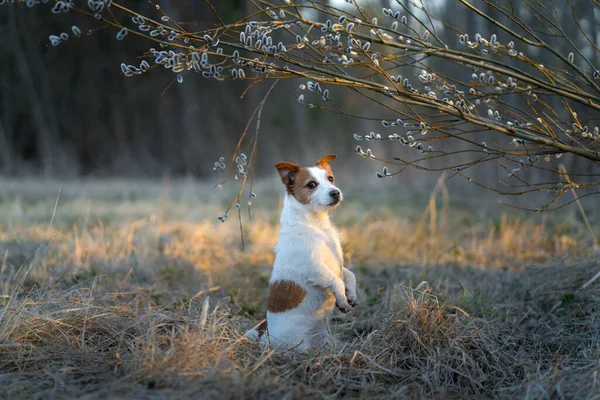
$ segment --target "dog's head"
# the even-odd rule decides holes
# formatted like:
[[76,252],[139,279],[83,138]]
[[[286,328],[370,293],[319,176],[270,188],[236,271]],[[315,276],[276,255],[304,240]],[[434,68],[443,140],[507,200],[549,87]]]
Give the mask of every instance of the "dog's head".
[[329,162],[338,157],[335,155],[326,155],[319,160],[315,167],[302,167],[292,163],[286,162],[277,164],[276,167],[283,182],[287,189],[287,193],[294,197],[299,203],[304,205],[309,211],[321,211],[338,208],[343,198],[342,192],[335,185],[334,177]]

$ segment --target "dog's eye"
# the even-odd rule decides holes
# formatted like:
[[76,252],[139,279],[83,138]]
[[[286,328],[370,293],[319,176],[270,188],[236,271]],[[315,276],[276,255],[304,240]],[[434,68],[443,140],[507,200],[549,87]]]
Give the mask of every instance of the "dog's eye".
[[306,186],[310,189],[312,189],[316,188],[318,184],[314,181],[310,181]]
[[329,176],[328,178],[329,182],[333,183],[334,181],[334,180],[333,176]]

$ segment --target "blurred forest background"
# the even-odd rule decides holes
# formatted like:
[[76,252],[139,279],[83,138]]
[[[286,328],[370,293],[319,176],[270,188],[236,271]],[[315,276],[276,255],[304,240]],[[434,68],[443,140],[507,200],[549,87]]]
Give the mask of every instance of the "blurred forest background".
[[[249,118],[271,83],[263,82],[253,87],[241,98],[249,83],[238,80],[224,84],[190,75],[183,84],[176,83],[174,74],[164,70],[157,70],[148,75],[126,78],[119,67],[122,62],[140,63],[139,56],[148,50],[148,42],[131,35],[122,41],[116,41],[114,29],[99,29],[92,34],[69,40],[56,47],[50,45],[48,35],[68,30],[73,23],[85,30],[95,29],[93,20],[70,12],[49,18],[51,4],[43,4],[26,11],[24,3],[0,8],[0,27],[3,33],[0,69],[0,173],[7,176],[84,177],[114,177],[159,178],[165,175],[208,178],[218,157],[231,154]],[[337,169],[353,175],[367,174],[372,177],[382,167],[354,154],[353,132],[363,134],[382,128],[379,119],[392,117],[379,114],[374,105],[365,104],[360,98],[337,91],[336,103],[349,112],[358,109],[369,116],[368,107],[373,107],[372,121],[355,119],[299,106],[296,97],[299,80],[280,83],[269,99],[263,116],[257,172],[259,176],[274,175],[273,164],[282,160],[309,163],[320,154],[334,152],[342,157],[336,163]],[[495,31],[489,23],[454,0],[426,2],[432,13],[443,17],[448,24],[470,34],[478,32],[488,36]],[[179,0],[161,5],[174,20],[180,21],[189,29],[202,29],[216,25],[215,15],[205,1]],[[598,53],[580,34],[573,22],[569,1],[553,2],[569,39],[599,66]],[[223,0],[213,3],[223,20],[233,22],[256,10],[250,0]],[[393,181],[411,189],[430,188],[440,175],[411,170]],[[587,3],[574,4],[584,30],[600,41],[600,8],[587,12]],[[493,163],[487,163],[474,172],[474,179],[485,182],[495,182],[506,177],[506,172]],[[568,173],[589,173],[594,164],[575,157],[563,157]],[[389,159],[408,150],[399,144],[388,146],[375,142],[373,151]],[[144,0],[131,0],[128,7],[151,16],[153,6]],[[543,23],[535,18],[526,6],[516,12],[533,27]],[[458,44],[458,34],[440,26],[440,32],[451,47]],[[463,194],[479,189],[459,177],[449,184],[459,186]],[[572,48],[567,40],[553,40],[557,49],[566,55]],[[376,10],[396,2],[373,0],[364,4]],[[477,3],[493,17],[503,20],[494,8]],[[583,122],[596,124],[596,116],[580,116]],[[543,63],[545,54],[536,54],[537,49],[529,48],[530,52]],[[342,0],[331,0],[339,7],[347,6]],[[449,62],[447,68],[459,68]],[[441,67],[432,65],[432,71]]]

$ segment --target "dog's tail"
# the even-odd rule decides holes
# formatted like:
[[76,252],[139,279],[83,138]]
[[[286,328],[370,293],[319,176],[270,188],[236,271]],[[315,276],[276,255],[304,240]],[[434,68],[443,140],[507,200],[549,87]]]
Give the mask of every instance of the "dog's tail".
[[266,336],[265,334],[267,330],[267,320],[263,319],[261,322],[251,329],[246,332],[245,335],[247,337],[251,340],[255,341],[264,340]]

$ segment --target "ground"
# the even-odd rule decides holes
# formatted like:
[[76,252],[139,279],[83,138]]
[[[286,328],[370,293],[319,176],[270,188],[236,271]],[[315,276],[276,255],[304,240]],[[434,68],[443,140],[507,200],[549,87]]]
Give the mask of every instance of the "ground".
[[235,207],[224,225],[216,219],[232,195],[192,181],[148,183],[120,181],[59,183],[22,180],[0,182],[0,376],[0,398],[203,398],[234,399],[373,398],[527,398],[599,398],[600,325],[598,315],[600,280],[589,282],[600,269],[591,234],[576,212],[531,217],[495,207],[485,213],[449,200],[411,199],[392,195],[366,198],[346,192],[347,200],[333,218],[343,233],[347,263],[357,276],[360,306],[348,316],[336,311],[330,325],[340,347],[305,354],[267,350],[245,339],[242,334],[264,318],[266,292],[278,227],[278,192],[266,189],[254,200],[250,221],[244,199],[242,208],[244,249]]

